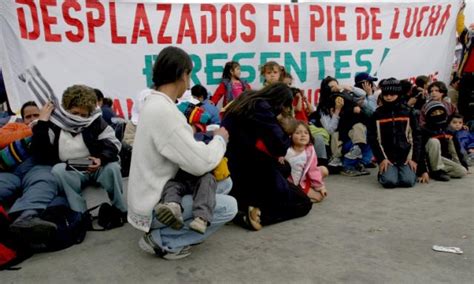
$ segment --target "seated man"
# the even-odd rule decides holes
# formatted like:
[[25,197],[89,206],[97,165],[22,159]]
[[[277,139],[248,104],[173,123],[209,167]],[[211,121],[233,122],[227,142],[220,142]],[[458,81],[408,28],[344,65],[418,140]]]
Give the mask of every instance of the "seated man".
[[0,144],[4,146],[0,150],[0,204],[8,206],[14,201],[8,213],[14,221],[10,226],[11,232],[28,241],[41,243],[55,232],[57,228],[55,224],[41,219],[40,214],[54,198],[57,195],[58,187],[56,180],[52,174],[50,166],[36,164],[36,161],[29,155],[29,142],[31,139],[32,132],[29,126],[31,122],[39,117],[40,111],[34,102],[26,102],[21,109],[21,115],[23,119],[23,123],[9,123],[0,129]]
[[[98,183],[106,190],[113,206],[122,212],[125,217],[127,209],[122,196],[122,178],[118,161],[118,155],[121,145],[116,137],[113,129],[102,119],[100,110],[96,108],[96,95],[92,88],[82,85],[75,85],[66,89],[62,98],[62,107],[49,102],[45,105],[40,114],[38,123],[33,127],[32,150],[33,154],[41,163],[55,165],[52,171],[60,183],[60,187],[65,193],[71,209],[77,212],[85,212],[87,208],[86,202],[81,194],[84,186],[89,182]],[[89,160],[90,164],[84,170],[68,167],[66,163],[74,159],[82,159]],[[49,120],[54,109],[54,124]]]

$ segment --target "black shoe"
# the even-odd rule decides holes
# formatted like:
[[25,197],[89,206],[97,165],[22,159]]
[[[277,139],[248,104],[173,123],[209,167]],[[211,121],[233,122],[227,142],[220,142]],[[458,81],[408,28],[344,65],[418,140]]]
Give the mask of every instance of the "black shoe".
[[363,164],[361,163],[360,163],[356,166],[356,170],[360,172],[361,175],[370,175],[370,172],[366,170]]
[[20,220],[16,221],[9,226],[9,231],[14,235],[20,239],[31,244],[40,244],[48,242],[53,237],[57,230],[57,225],[51,222],[42,219],[36,216],[29,216]]
[[377,164],[373,162],[369,162],[369,163],[364,165],[366,169],[367,168],[376,168],[377,166]]
[[441,181],[450,181],[450,177],[446,172],[442,170],[437,170],[439,171],[434,171],[430,173],[430,177],[434,179],[434,180]]

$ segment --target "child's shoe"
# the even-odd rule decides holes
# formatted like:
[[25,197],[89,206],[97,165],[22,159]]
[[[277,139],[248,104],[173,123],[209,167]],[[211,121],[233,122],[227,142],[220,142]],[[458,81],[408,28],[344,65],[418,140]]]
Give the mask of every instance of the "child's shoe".
[[208,222],[205,220],[199,217],[196,217],[189,225],[190,229],[197,232],[204,235],[207,228]]
[[178,203],[172,202],[167,203],[159,203],[155,208],[155,215],[158,221],[176,230],[183,228],[184,223],[181,211],[181,207]]
[[345,158],[353,160],[357,159],[362,158],[362,152],[361,148],[357,145],[354,145],[349,152],[347,152],[344,156]]

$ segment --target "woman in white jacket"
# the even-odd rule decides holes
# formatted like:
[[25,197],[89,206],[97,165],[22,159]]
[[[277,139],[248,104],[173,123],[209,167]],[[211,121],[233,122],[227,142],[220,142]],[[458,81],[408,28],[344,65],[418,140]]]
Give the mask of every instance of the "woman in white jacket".
[[[164,185],[170,179],[174,177],[179,168],[191,174],[199,176],[214,169],[221,160],[226,150],[228,134],[224,127],[216,130],[213,140],[208,144],[195,141],[192,129],[181,112],[177,108],[175,103],[189,87],[192,62],[188,54],[180,48],[174,47],[166,47],[159,54],[154,65],[153,72],[154,89],[146,99],[144,106],[140,113],[140,121],[137,128],[132,157],[128,188],[128,221],[135,227],[146,232],[139,244],[142,249],[148,252],[156,254],[165,259],[178,259],[190,255],[190,245],[200,243],[228,221],[232,220],[237,211],[237,204],[233,197],[217,194],[216,199],[216,205],[211,223],[204,236],[192,231],[186,226],[178,231],[161,224],[154,219],[154,208],[159,202]],[[192,195],[184,197],[182,201],[182,216],[186,225],[192,221]]]

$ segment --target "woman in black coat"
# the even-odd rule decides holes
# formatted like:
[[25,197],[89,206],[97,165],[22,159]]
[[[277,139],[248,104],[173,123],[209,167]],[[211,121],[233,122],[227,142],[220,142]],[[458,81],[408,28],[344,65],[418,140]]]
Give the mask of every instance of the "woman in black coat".
[[264,225],[275,223],[306,215],[310,211],[312,203],[302,191],[290,186],[286,178],[289,173],[288,169],[282,170],[277,158],[284,156],[290,144],[290,138],[283,130],[279,123],[277,118],[285,110],[291,109],[293,97],[290,88],[282,83],[274,83],[258,91],[249,91],[243,94],[228,107],[221,125],[228,130],[230,136],[227,150],[228,164],[234,184],[231,194],[237,199],[241,213],[236,217],[241,224],[258,231]]

